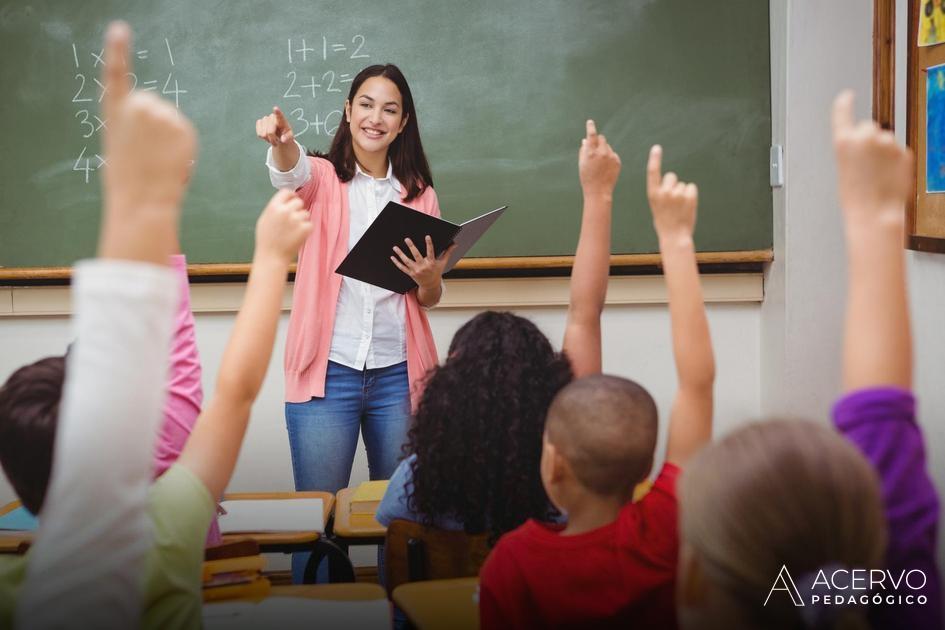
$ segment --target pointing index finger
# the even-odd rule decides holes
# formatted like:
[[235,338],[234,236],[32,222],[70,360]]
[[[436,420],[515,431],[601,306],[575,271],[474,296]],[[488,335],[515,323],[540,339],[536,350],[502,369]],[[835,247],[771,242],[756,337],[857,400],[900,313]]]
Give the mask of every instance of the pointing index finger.
[[598,134],[595,122],[589,118],[586,122],[586,139],[588,142],[589,147],[593,148],[597,146],[598,142]]
[[647,187],[649,191],[653,191],[660,187],[661,179],[661,169],[662,147],[654,144],[650,151],[647,166]]
[[850,130],[854,125],[854,113],[853,109],[854,95],[851,90],[845,90],[836,97],[833,104],[832,115],[832,122],[833,130],[835,135]]
[[283,113],[279,107],[273,107],[273,112],[275,115],[277,120],[280,125],[280,127],[285,125],[286,121]]
[[131,36],[131,30],[127,23],[120,21],[114,21],[109,26],[106,34],[104,67],[102,71],[104,91],[103,104],[103,110],[106,120],[118,109],[131,90],[130,86],[129,75],[132,71],[129,55]]

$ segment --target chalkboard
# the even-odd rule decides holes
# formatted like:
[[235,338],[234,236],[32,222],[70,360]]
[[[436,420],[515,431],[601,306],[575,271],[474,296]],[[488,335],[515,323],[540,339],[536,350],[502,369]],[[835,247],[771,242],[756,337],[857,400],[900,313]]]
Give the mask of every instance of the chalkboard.
[[409,80],[417,103],[418,119],[445,218],[457,223],[504,204],[509,212],[469,255],[479,257],[569,255],[576,246],[581,197],[575,162],[586,118],[593,117],[624,160],[614,204],[614,253],[654,252],[657,248],[645,200],[643,171],[646,152],[654,141],[665,145],[666,167],[699,184],[701,203],[696,241],[700,252],[769,249],[772,241],[772,205],[767,165],[770,140],[770,84],[768,2],[757,0],[682,3],[654,0],[409,0],[387,3],[365,0],[152,0],[132,6],[126,1],[13,0],[0,3],[0,83],[5,88],[0,103],[0,267],[61,267],[93,253],[98,228],[101,115],[98,104],[102,32],[108,19],[126,18],[134,28],[134,78],[139,89],[154,90],[177,104],[198,127],[201,146],[182,222],[182,247],[193,263],[250,261],[255,217],[272,192],[264,165],[265,144],[254,137],[254,120],[279,104],[291,118],[299,140],[309,148],[327,149],[351,80],[360,69],[372,63],[397,62]]

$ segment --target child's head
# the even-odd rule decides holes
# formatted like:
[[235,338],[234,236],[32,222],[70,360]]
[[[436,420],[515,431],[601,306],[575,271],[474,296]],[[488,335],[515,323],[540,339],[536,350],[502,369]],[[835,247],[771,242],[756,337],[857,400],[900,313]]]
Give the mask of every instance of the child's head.
[[635,382],[615,376],[593,375],[573,381],[559,392],[549,408],[544,435],[541,469],[544,486],[553,502],[560,508],[567,510],[572,498],[578,493],[591,493],[599,497],[625,502],[631,498],[635,486],[647,476],[652,465],[657,436],[658,418],[655,402],[647,390]]
[[[696,628],[727,627],[789,628],[801,626],[801,615],[817,612],[810,606],[797,609],[786,592],[775,592],[765,606],[765,601],[784,565],[804,598],[819,569],[837,566],[847,569],[881,567],[885,546],[885,525],[878,479],[869,463],[854,446],[826,426],[808,422],[772,420],[747,426],[710,445],[687,466],[680,481],[681,539],[680,571],[676,585],[682,626]],[[823,612],[844,615],[854,628],[864,606]]]
[[546,337],[532,322],[511,313],[483,312],[465,324],[454,336],[446,362],[430,373],[409,434],[407,451],[418,456],[413,465],[413,487],[408,489],[410,508],[430,519],[447,516],[460,520],[470,532],[489,531],[493,538],[522,524],[528,518],[549,518],[554,512],[543,489],[539,472],[542,434],[547,409],[556,392],[573,378],[567,358],[554,350]]
[[65,357],[48,357],[21,368],[14,372],[0,389],[0,464],[23,505],[34,514],[38,514],[42,506],[50,476],[54,444],[65,372]]
[[352,82],[344,107],[344,119],[337,129],[327,157],[333,164],[341,181],[350,181],[355,173],[356,153],[363,155],[383,153],[389,158],[394,174],[407,191],[406,200],[414,199],[425,187],[434,185],[422,144],[412,94],[404,75],[395,64],[369,66],[358,73]]

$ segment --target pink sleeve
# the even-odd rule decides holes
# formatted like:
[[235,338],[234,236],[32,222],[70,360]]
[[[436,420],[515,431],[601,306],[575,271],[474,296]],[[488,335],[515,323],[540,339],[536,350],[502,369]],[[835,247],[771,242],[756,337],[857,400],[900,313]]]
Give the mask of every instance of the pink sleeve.
[[196,343],[194,320],[191,310],[189,288],[185,255],[172,256],[171,263],[178,278],[179,300],[175,321],[175,328],[172,340],[170,370],[167,383],[167,395],[163,411],[163,418],[155,455],[155,477],[160,476],[177,460],[188,438],[200,412],[203,398],[200,361]]

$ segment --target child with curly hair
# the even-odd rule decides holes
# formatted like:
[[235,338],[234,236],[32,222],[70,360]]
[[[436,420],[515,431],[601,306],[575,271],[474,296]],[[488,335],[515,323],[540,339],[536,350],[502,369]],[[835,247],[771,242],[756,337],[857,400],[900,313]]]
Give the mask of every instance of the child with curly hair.
[[408,436],[407,457],[396,469],[376,516],[385,526],[395,519],[412,520],[445,529],[488,534],[492,541],[531,518],[549,520],[558,515],[540,483],[539,463],[545,416],[554,395],[573,378],[601,371],[600,316],[605,299],[609,262],[612,195],[620,170],[620,159],[589,120],[579,156],[579,169],[584,198],[582,224],[570,285],[570,303],[562,353],[556,352],[544,334],[530,321],[510,313],[484,312],[468,322],[455,334],[445,363],[430,372]]

